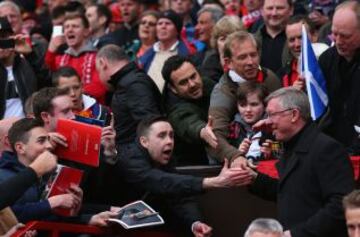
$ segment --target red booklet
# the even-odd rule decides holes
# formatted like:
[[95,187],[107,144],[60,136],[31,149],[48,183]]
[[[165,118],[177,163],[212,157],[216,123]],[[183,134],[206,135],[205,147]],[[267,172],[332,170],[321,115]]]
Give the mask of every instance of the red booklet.
[[98,126],[88,124],[79,122],[73,120],[59,119],[57,125],[57,129],[56,131],[66,137],[68,145],[69,147],[57,146],[55,153],[59,158],[65,159],[84,164],[97,167],[99,166],[99,156],[101,145],[101,136],[102,128]]
[[[53,196],[64,194],[68,193],[68,189],[70,188],[71,184],[79,185],[81,181],[83,175],[83,171],[78,169],[61,165],[58,165],[56,170],[51,175],[48,181],[42,196],[43,199],[47,199]],[[57,208],[54,211],[56,214],[64,216],[72,216],[75,214],[73,209]]]

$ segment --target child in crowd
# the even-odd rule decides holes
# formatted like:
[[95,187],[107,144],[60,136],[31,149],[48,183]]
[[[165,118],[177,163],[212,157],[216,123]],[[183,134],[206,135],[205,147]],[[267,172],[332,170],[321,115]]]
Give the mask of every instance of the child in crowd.
[[247,81],[240,85],[237,92],[237,105],[238,111],[230,125],[230,131],[228,138],[230,144],[238,148],[247,159],[254,164],[261,159],[268,158],[271,156],[271,135],[260,131],[254,131],[252,128],[253,125],[265,116],[265,106],[264,101],[268,93],[264,86],[254,81]]

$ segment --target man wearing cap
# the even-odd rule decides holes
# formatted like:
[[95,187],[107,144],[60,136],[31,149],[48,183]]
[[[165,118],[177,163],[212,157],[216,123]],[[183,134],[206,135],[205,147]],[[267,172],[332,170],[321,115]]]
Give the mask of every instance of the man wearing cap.
[[11,117],[24,117],[24,113],[23,108],[26,100],[36,89],[37,80],[34,72],[28,61],[17,52],[26,47],[25,39],[15,39],[13,30],[7,18],[0,18],[0,89],[0,119]]
[[192,53],[185,43],[180,39],[180,35],[181,31],[183,25],[181,17],[172,10],[168,10],[163,12],[158,21],[156,27],[156,31],[157,37],[159,41],[154,44],[139,60],[143,68],[154,81],[158,87],[161,92],[164,86],[165,82],[161,74],[162,69],[165,61],[172,56],[177,55],[186,56]]

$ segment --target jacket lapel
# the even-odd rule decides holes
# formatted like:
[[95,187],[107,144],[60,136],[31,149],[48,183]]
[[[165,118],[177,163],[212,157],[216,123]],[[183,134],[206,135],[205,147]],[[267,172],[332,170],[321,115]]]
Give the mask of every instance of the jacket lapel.
[[280,175],[279,180],[279,186],[280,188],[286,179],[292,172],[296,167],[299,162],[300,157],[299,154],[294,153],[289,157],[285,159],[288,159],[286,166],[285,167],[285,162],[283,159],[282,161],[277,163],[277,168],[279,172]]

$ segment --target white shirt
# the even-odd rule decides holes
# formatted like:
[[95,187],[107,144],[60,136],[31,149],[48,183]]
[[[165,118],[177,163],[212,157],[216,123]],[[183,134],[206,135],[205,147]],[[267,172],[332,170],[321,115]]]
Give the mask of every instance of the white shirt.
[[[25,117],[25,115],[23,111],[23,108],[22,103],[20,98],[12,98],[6,100],[6,107],[5,111],[4,118],[15,117]],[[14,81],[13,67],[11,66],[7,67],[6,66],[8,82],[10,82]],[[15,83],[15,89],[17,93],[18,91]]]

